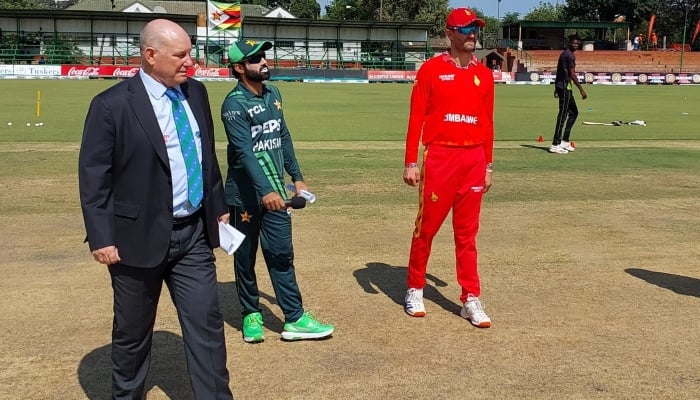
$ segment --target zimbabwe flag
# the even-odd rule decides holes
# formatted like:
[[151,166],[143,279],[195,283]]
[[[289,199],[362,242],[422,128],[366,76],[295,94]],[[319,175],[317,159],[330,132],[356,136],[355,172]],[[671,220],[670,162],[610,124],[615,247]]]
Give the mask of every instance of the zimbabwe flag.
[[210,29],[221,30],[237,30],[241,28],[241,9],[240,2],[228,3],[213,1],[208,1],[207,8],[209,25]]

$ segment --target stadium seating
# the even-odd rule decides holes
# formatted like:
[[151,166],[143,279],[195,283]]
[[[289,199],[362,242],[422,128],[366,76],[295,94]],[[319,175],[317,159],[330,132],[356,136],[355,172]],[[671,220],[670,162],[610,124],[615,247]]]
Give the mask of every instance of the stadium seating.
[[[577,72],[633,72],[656,73],[680,73],[681,52],[677,51],[580,51],[576,52]],[[561,51],[557,50],[527,50],[530,62],[527,66],[528,71],[556,71],[557,61]],[[684,52],[683,57],[683,63],[682,72],[700,72],[700,52]]]

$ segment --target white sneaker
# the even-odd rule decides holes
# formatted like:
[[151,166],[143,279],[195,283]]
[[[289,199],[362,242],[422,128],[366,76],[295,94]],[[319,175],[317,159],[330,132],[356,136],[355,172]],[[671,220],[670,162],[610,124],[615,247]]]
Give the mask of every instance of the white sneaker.
[[426,312],[423,301],[423,289],[411,288],[407,290],[405,298],[405,312],[409,315],[415,317],[424,317]]
[[463,306],[460,315],[464,318],[470,321],[471,324],[477,327],[482,328],[489,328],[491,325],[491,320],[485,312],[484,306],[481,303],[478,297],[476,297],[469,295],[469,296]]
[[575,147],[574,147],[569,143],[571,142],[563,141],[562,141],[560,145],[561,148],[568,151],[568,152],[572,152],[575,151]]
[[561,147],[563,146],[559,145],[553,145],[549,148],[549,152],[551,153],[562,154],[567,154],[569,151]]

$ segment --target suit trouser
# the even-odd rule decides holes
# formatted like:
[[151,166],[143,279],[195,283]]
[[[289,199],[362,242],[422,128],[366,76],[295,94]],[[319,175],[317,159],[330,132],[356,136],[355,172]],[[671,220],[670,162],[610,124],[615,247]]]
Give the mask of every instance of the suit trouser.
[[457,280],[462,289],[460,298],[463,303],[469,294],[479,297],[480,293],[480,284],[477,265],[476,237],[479,226],[480,211],[485,179],[486,164],[483,146],[463,147],[449,147],[432,145],[424,151],[419,190],[419,210],[415,223],[408,266],[407,287],[412,288],[423,288],[426,283],[425,277],[433,240],[451,209],[455,246]]
[[570,133],[578,115],[578,110],[572,90],[557,88],[555,88],[558,98],[558,112],[552,144],[553,145],[558,145],[563,141],[570,142]]
[[259,242],[277,301],[285,317],[285,322],[296,322],[303,314],[302,297],[296,280],[292,234],[291,216],[284,210],[270,211],[260,205],[245,207],[228,205],[233,226],[247,236],[234,255],[234,269],[238,294],[243,316],[256,312],[260,312],[259,297],[255,267],[257,252]]
[[150,365],[152,338],[157,308],[163,281],[167,284],[173,302],[176,308],[183,336],[187,366],[195,399],[232,399],[226,362],[226,350],[224,336],[223,318],[220,312],[216,273],[215,258],[205,239],[202,220],[198,219],[192,223],[173,229],[167,260],[153,268],[138,268],[117,264],[109,267],[114,293],[114,315],[112,339],[113,399],[143,399],[146,376]]

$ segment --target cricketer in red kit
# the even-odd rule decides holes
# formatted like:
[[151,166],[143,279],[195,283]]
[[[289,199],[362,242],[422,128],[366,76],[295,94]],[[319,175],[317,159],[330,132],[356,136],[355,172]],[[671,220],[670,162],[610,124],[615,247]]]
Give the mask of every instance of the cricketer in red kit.
[[[482,196],[491,187],[494,132],[494,81],[492,72],[474,56],[478,33],[485,24],[470,9],[457,8],[448,15],[446,34],[451,46],[449,50],[425,62],[418,72],[411,96],[410,112],[405,147],[405,168],[403,178],[408,185],[419,187],[419,208],[412,239],[408,269],[406,301],[405,311],[412,316],[425,317],[422,291],[426,283],[426,270],[433,239],[451,209],[456,251],[456,274],[461,290],[462,316],[477,327],[486,328],[492,324],[479,299],[481,289],[477,266],[476,236],[478,231]],[[421,168],[418,163],[418,154],[421,138],[423,147]]]

